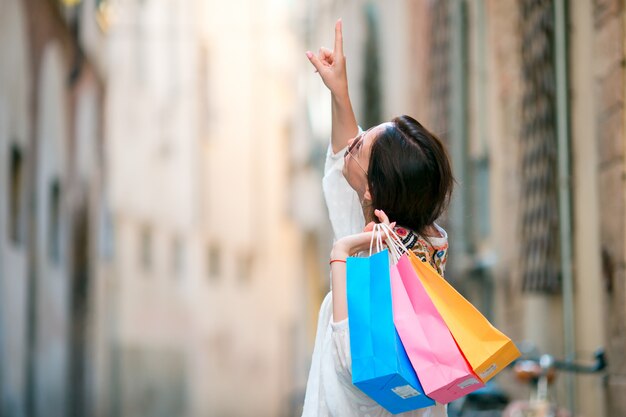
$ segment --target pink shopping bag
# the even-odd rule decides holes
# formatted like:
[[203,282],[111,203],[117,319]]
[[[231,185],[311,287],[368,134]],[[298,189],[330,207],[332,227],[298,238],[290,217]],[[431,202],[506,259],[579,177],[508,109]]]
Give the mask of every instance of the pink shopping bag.
[[396,264],[390,267],[393,307],[394,324],[413,367],[418,376],[426,395],[441,403],[448,403],[484,386],[483,382],[475,375],[461,352],[443,319],[437,310],[415,272],[408,257],[404,253]]

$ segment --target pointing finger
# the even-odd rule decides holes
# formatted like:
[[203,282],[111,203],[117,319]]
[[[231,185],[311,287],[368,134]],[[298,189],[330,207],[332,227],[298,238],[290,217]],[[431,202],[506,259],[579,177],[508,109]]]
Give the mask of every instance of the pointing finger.
[[335,43],[334,52],[338,54],[338,56],[343,56],[343,46],[342,25],[342,20],[341,18],[337,20],[335,27]]

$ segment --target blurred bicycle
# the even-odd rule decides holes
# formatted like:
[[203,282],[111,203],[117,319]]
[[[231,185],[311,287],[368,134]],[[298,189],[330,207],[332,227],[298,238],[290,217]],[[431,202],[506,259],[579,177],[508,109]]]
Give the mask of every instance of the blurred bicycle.
[[[604,349],[598,349],[594,354],[594,361],[590,364],[582,364],[577,362],[556,360],[553,356],[545,354],[534,358],[528,352],[524,358],[516,361],[511,366],[517,380],[531,386],[531,394],[529,400],[518,400],[511,402],[508,396],[493,380],[488,382],[486,386],[449,405],[448,412],[450,417],[572,417],[570,411],[557,405],[551,397],[551,387],[556,378],[558,371],[589,374],[602,372],[607,367]],[[527,347],[521,350],[527,352],[535,351]]]
[[502,413],[502,417],[572,417],[571,412],[555,403],[550,394],[550,389],[556,378],[558,371],[589,374],[602,372],[606,367],[606,359],[604,349],[598,349],[594,354],[594,362],[590,364],[583,364],[572,361],[566,361],[556,360],[553,356],[546,354],[542,355],[538,358],[527,358],[516,362],[512,368],[518,381],[531,385],[532,389],[530,399],[515,401],[509,404]]

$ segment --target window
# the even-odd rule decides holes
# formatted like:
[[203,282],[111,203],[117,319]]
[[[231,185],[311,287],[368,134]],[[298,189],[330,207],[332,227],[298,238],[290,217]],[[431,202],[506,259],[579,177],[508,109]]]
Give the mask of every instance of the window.
[[207,264],[208,262],[208,274],[210,279],[214,280],[218,279],[222,272],[221,257],[221,251],[219,246],[214,243],[209,246]]
[[115,228],[113,216],[110,209],[105,195],[100,202],[100,206],[98,212],[99,231],[98,236],[99,239],[98,250],[100,258],[104,261],[111,261],[115,255]]
[[171,264],[172,276],[175,278],[181,278],[184,273],[184,245],[181,239],[177,237],[175,237],[172,242],[171,255]]
[[51,182],[49,189],[49,194],[48,235],[48,255],[50,262],[56,265],[60,264],[61,254],[61,187],[59,181],[56,179]]
[[249,283],[252,277],[253,268],[254,264],[254,255],[249,251],[245,251],[239,254],[237,265],[237,273],[239,282],[244,283]]
[[153,242],[152,232],[149,227],[145,226],[141,232],[140,241],[140,261],[142,268],[146,271],[150,271],[152,268],[153,259],[152,258],[152,246]]
[[208,133],[212,114],[211,109],[210,73],[209,56],[208,46],[206,44],[202,44],[199,49],[198,65],[199,69],[198,73],[199,79],[198,85],[199,85],[198,93],[200,114],[201,114],[200,121],[200,130],[205,137],[208,137]]
[[560,256],[557,155],[556,94],[556,76],[554,52],[554,13],[552,0],[531,1],[525,0],[520,3],[522,44],[521,49],[524,83],[523,87],[520,148],[521,156],[520,172],[523,197],[521,201],[521,231],[520,235],[523,289],[530,292],[557,293],[561,289],[560,274]]
[[374,126],[382,121],[382,109],[381,107],[382,99],[380,73],[380,57],[378,43],[378,12],[376,8],[373,4],[368,4],[365,9],[366,19],[366,35],[364,59],[363,93],[364,97],[362,110],[364,126]]
[[473,196],[473,216],[476,221],[473,225],[475,239],[478,241],[488,238],[491,232],[490,187],[490,167],[488,155],[484,155],[471,161],[472,167]]
[[23,204],[24,182],[23,161],[22,155],[17,147],[12,147],[10,153],[9,170],[10,168],[9,177],[9,191],[10,195],[9,202],[9,236],[11,241],[15,244],[21,244],[23,241],[23,213],[24,209]]
[[450,85],[451,81],[451,35],[452,31],[450,21],[449,5],[447,1],[432,2],[432,27],[437,29],[432,31],[430,43],[429,69],[430,91],[430,118],[432,131],[442,139],[450,147],[450,111],[452,98]]

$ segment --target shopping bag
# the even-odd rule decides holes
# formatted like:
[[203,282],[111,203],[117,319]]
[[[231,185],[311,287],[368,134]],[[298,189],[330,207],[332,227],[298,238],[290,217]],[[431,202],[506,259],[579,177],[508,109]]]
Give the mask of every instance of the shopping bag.
[[418,277],[441,316],[444,320],[460,349],[475,373],[485,383],[494,376],[520,355],[519,350],[509,338],[493,326],[477,309],[460,294],[429,264],[419,259],[416,255],[409,251],[407,255]]
[[446,324],[434,305],[413,269],[408,256],[405,254],[400,257],[396,265],[392,265],[390,271],[391,280],[394,322],[410,361],[418,376],[426,394],[440,403],[448,403],[485,386],[473,372],[459,349]]
[[427,395],[441,403],[447,403],[478,389],[484,385],[472,371],[459,349],[446,324],[431,300],[416,274],[407,255],[409,251],[391,228],[383,224],[381,228],[387,237],[387,244],[393,261],[390,270],[394,323],[413,366]]
[[435,405],[435,401],[426,396],[415,372],[410,363],[393,323],[392,304],[388,253],[386,249],[365,258],[351,257],[347,258],[347,293],[350,341],[350,347],[352,359],[352,383],[392,414]]

